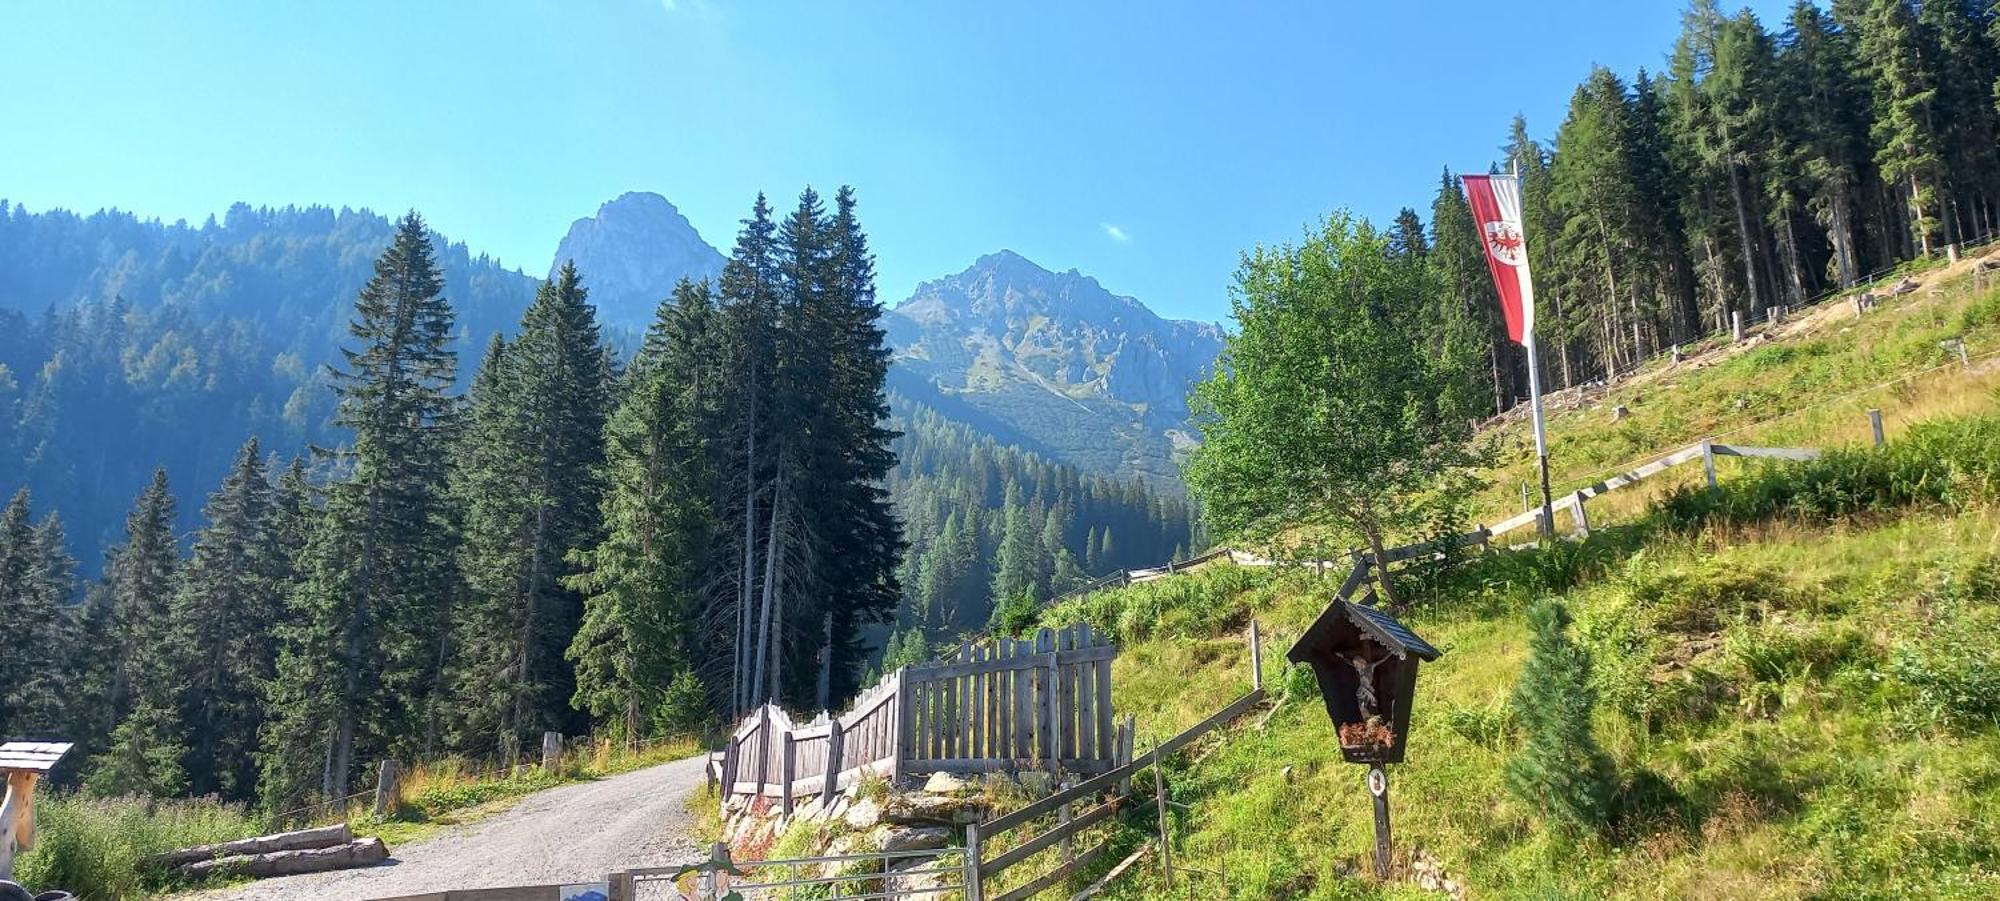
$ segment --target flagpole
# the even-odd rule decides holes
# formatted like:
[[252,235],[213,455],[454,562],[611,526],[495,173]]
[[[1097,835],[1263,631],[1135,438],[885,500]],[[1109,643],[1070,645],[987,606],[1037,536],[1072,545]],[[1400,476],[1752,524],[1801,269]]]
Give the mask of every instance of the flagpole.
[[[1530,315],[1524,330],[1524,348],[1528,361],[1532,426],[1538,462],[1542,504],[1538,533],[1545,539],[1553,536],[1553,516],[1548,453],[1540,381],[1540,365],[1534,321],[1538,318]],[[1510,170],[1520,195],[1525,199],[1525,190],[1519,174],[1519,159],[1511,161]],[[1524,245],[1521,268],[1524,279],[1532,292],[1532,278]]]
[[1528,362],[1531,411],[1535,446],[1538,461],[1542,502],[1539,530],[1543,537],[1550,537],[1553,533],[1553,526],[1549,460],[1544,423],[1542,397],[1539,372],[1540,367],[1534,328],[1531,323],[1526,331],[1524,347]]

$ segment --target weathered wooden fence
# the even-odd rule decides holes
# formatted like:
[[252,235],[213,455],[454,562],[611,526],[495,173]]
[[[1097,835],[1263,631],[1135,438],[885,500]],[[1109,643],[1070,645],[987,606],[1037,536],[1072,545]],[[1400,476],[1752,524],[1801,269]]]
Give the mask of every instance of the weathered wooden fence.
[[1118,650],[1083,623],[1060,630],[1043,629],[1031,639],[962,645],[950,660],[901,668],[864,693],[845,713],[800,725],[773,704],[758,709],[733,731],[717,763],[720,780],[732,794],[775,797],[787,813],[799,798],[817,794],[827,801],[867,773],[892,779],[919,773],[1040,769],[1089,774],[1112,768],[1120,739],[1112,717],[1111,664]]

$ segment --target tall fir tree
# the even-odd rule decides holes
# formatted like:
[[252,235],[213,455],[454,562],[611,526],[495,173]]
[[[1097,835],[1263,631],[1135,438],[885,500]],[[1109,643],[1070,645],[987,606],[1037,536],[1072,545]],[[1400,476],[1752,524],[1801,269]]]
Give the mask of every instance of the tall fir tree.
[[175,676],[180,685],[178,714],[187,734],[188,754],[185,767],[190,789],[196,794],[216,794],[239,801],[253,795],[257,776],[255,751],[264,716],[263,685],[275,676],[276,652],[270,639],[291,588],[289,548],[280,542],[276,529],[275,489],[270,484],[258,441],[252,438],[238,453],[234,467],[204,507],[205,527],[198,533],[174,602],[173,621],[177,643],[187,651]]
[[463,514],[463,566],[472,614],[463,617],[457,646],[463,674],[454,709],[462,713],[462,731],[487,739],[461,738],[472,749],[494,748],[509,758],[544,730],[575,731],[578,725],[569,703],[576,677],[565,655],[582,615],[582,598],[566,583],[572,574],[571,555],[598,541],[604,425],[613,378],[609,358],[577,270],[567,262],[539,291],[511,345],[494,344],[473,391],[470,427],[464,431],[456,480]]
[[169,796],[182,792],[188,784],[183,759],[188,752],[185,726],[180,717],[181,666],[192,651],[173,622],[173,595],[178,584],[179,550],[173,532],[174,502],[164,470],[156,470],[153,479],[136,500],[126,526],[127,542],[115,551],[107,572],[111,630],[117,656],[108,697],[113,728],[105,754],[95,759],[86,780],[92,791],[100,794]]
[[694,676],[696,661],[712,652],[693,641],[703,584],[712,564],[734,562],[716,557],[709,548],[715,533],[712,453],[705,430],[716,314],[708,285],[682,281],[659,309],[642,348],[626,374],[620,400],[605,429],[607,489],[601,504],[606,536],[578,556],[579,570],[571,582],[585,597],[582,624],[567,652],[576,669],[575,706],[616,729],[628,741],[637,740],[668,699],[666,689]]
[[281,657],[263,749],[265,802],[294,798],[314,788],[300,779],[301,761],[320,760],[320,795],[345,796],[355,772],[374,755],[435,753],[439,745],[449,603],[458,588],[451,554],[453,525],[448,502],[445,447],[456,402],[449,392],[456,371],[452,308],[442,295],[442,277],[421,217],[405,215],[359,296],[349,331],[360,349],[343,349],[344,366],[334,372],[338,424],[353,431],[352,445],[326,453],[345,473],[328,487],[325,521],[309,548],[307,574],[290,605],[291,636]]

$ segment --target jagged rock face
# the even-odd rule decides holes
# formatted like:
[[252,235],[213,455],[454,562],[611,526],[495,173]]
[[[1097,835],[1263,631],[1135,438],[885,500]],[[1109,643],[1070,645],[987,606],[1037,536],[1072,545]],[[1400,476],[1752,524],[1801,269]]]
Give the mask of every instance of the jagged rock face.
[[963,402],[1002,422],[1038,448],[1064,460],[1096,471],[1143,475],[1158,481],[1177,482],[1176,452],[1190,443],[1187,398],[1193,383],[1207,375],[1222,347],[1222,331],[1216,324],[1162,319],[1134,298],[1112,294],[1092,278],[1074,271],[1054,273],[1008,250],[982,257],[961,274],[924,283],[892,313],[887,324],[899,367],[947,399]]
[[576,220],[560,244],[550,268],[551,275],[567,261],[574,260],[603,322],[612,326],[642,330],[650,324],[659,305],[682,277],[699,280],[718,276],[725,258],[702,238],[689,221],[668,200],[654,193],[629,192],[600,206],[595,216]]

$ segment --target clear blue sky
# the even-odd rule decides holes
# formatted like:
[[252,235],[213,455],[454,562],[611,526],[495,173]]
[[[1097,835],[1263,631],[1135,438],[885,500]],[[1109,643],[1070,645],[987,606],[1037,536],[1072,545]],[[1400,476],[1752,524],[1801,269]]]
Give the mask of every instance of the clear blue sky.
[[[676,203],[710,242],[726,250],[756,190],[788,204],[802,185],[855,184],[878,257],[883,300],[900,301],[919,281],[960,270],[979,254],[1009,247],[1053,269],[1077,268],[1173,317],[1221,318],[1238,252],[1256,243],[1293,239],[1307,222],[1341,205],[1382,221],[1406,204],[1426,210],[1442,166],[1479,169],[1492,160],[1515,111],[1546,139],[1590,64],[1661,69],[1682,9],[1672,0],[1550,0],[1519,4],[1461,2],[1131,3],[706,2],[702,0],[527,0],[125,3],[0,1],[0,194],[35,209],[121,207],[146,216],[197,221],[238,201],[420,209],[442,232],[539,276],[568,224],[624,190],[654,190]],[[1787,2],[1752,3],[1771,25]]]

